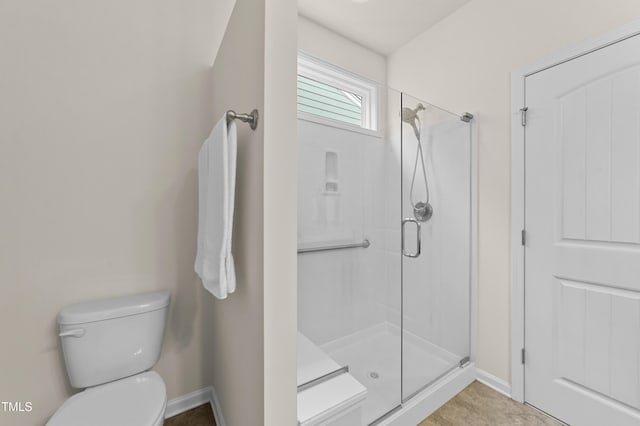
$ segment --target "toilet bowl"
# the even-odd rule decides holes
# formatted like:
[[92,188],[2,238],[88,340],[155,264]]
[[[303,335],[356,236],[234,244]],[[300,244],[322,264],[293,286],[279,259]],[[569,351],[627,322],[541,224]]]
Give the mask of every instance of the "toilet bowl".
[[161,377],[156,372],[146,372],[131,377],[88,389],[71,397],[64,402],[47,424],[47,426],[64,426],[77,425],[110,426],[118,425],[127,426],[163,426],[166,403],[166,389]]
[[165,384],[159,374],[149,370],[159,360],[170,297],[169,292],[164,291],[70,305],[61,310],[58,317],[63,352],[68,376],[72,387],[86,389],[67,399],[50,419],[46,426],[163,426],[167,400]]

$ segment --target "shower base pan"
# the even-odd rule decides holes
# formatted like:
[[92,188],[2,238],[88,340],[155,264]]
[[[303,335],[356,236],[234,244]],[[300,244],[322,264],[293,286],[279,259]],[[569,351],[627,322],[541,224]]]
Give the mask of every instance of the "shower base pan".
[[401,375],[400,328],[389,323],[383,323],[322,345],[319,349],[339,366],[349,366],[349,375],[367,388],[366,396],[361,404],[362,414],[362,425],[374,424],[383,425],[414,426],[463,389],[475,379],[475,365],[471,362],[463,368],[458,367],[459,357],[410,333],[405,332],[404,353],[404,395],[414,395],[401,405]]

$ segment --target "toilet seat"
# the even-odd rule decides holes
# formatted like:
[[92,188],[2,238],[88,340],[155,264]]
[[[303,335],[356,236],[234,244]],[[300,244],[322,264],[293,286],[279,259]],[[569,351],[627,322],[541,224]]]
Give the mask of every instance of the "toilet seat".
[[46,426],[158,426],[163,424],[166,405],[166,387],[161,377],[153,371],[148,371],[137,375],[87,389],[67,399],[48,422]]

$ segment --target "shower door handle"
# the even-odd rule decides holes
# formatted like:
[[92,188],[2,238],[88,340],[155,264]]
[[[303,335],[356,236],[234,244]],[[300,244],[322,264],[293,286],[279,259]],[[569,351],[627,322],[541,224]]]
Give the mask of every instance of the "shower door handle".
[[[421,252],[421,223],[414,218],[406,218],[402,220],[401,233],[401,244],[402,254],[407,257],[416,258],[420,256]],[[405,251],[405,225],[409,222],[415,223],[416,227],[416,231],[417,245],[415,253],[409,253]]]

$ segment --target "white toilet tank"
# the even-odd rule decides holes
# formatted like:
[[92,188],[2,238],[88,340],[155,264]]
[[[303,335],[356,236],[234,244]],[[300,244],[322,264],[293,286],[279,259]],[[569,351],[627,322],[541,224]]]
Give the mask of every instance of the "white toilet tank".
[[76,388],[85,388],[116,380],[148,370],[159,360],[170,298],[168,290],[123,297],[93,301],[70,305],[63,308],[58,315],[58,321],[66,368],[72,386]]

